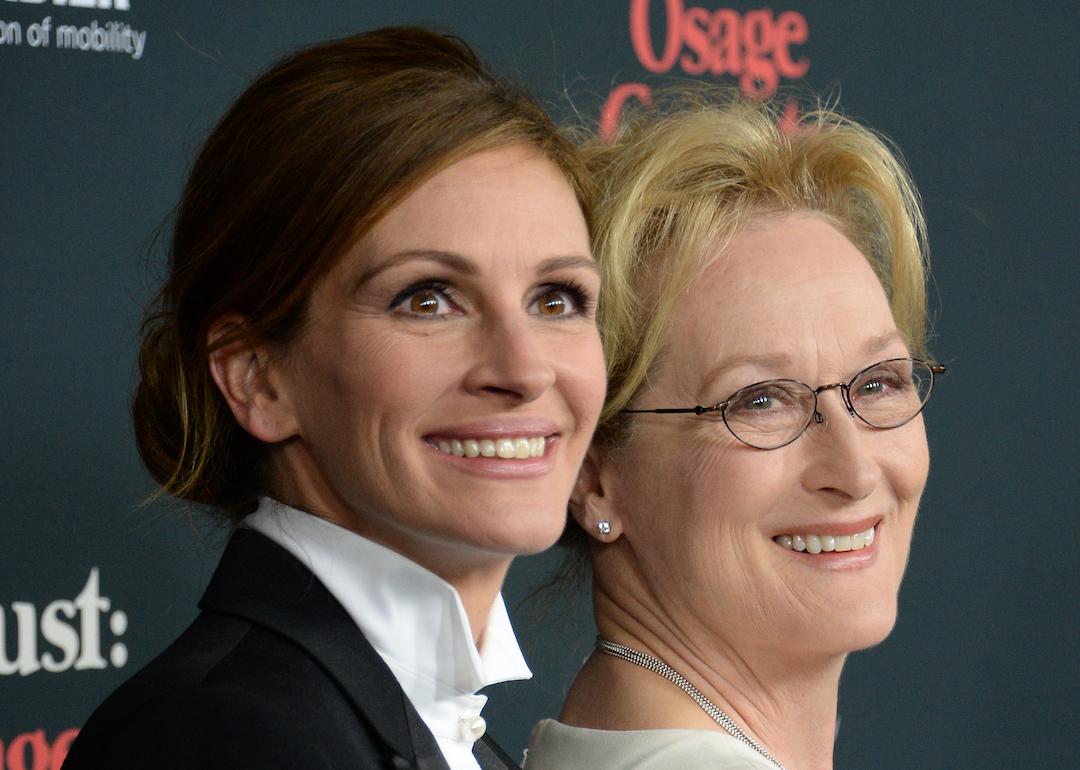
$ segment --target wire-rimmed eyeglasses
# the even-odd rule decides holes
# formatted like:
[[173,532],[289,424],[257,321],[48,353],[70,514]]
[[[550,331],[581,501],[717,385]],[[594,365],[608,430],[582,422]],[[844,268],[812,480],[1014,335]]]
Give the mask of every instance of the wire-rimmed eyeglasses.
[[946,371],[946,366],[911,358],[895,358],[876,363],[860,371],[849,381],[826,384],[815,388],[793,379],[776,379],[759,382],[740,389],[724,401],[711,406],[646,409],[624,409],[623,413],[719,415],[733,436],[745,445],[764,450],[778,449],[798,439],[812,422],[823,423],[825,418],[818,409],[818,395],[827,390],[838,388],[850,416],[857,417],[872,428],[887,429],[899,427],[915,418],[925,407],[933,388],[935,376]]

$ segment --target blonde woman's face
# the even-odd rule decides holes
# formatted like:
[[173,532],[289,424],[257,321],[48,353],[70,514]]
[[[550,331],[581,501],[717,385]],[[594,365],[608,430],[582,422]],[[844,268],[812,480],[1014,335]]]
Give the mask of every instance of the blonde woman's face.
[[[612,504],[622,517],[624,544],[638,574],[681,632],[718,634],[741,650],[832,654],[865,647],[884,639],[895,622],[897,593],[907,559],[914,520],[928,472],[928,450],[921,416],[897,429],[876,431],[848,414],[837,388],[818,397],[824,424],[813,424],[793,444],[766,452],[738,442],[718,417],[683,415],[639,415],[631,443],[610,462]],[[692,287],[675,316],[664,358],[636,408],[676,407],[717,404],[742,387],[767,379],[790,378],[813,386],[847,381],[869,364],[909,354],[893,320],[883,289],[863,255],[829,223],[808,213],[766,217],[738,236]],[[786,549],[776,541],[783,536],[841,537],[873,531],[873,544],[860,550],[815,554]]]

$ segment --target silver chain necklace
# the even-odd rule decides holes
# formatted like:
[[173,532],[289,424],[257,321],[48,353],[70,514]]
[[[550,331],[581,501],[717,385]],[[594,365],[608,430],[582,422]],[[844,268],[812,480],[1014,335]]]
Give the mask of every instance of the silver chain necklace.
[[597,636],[596,648],[601,652],[632,663],[662,676],[673,683],[685,692],[716,722],[729,734],[754,750],[781,770],[787,769],[758,742],[749,736],[724,712],[715,705],[684,677],[660,659],[646,652],[636,650]]

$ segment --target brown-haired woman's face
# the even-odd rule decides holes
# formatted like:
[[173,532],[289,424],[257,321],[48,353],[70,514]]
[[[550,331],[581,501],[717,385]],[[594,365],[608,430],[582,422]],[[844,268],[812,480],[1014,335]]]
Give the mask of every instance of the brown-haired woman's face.
[[533,149],[513,146],[475,153],[432,176],[393,208],[315,287],[304,331],[278,363],[277,386],[289,409],[294,435],[274,449],[275,492],[288,502],[335,520],[443,574],[476,562],[542,550],[557,540],[565,522],[566,505],[605,395],[604,361],[593,312],[600,284],[584,219],[571,187],[556,166]]

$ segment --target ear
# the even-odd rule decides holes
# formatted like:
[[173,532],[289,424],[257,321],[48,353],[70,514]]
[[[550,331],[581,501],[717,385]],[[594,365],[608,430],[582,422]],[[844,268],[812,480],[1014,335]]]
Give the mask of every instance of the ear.
[[623,523],[613,501],[611,481],[613,477],[613,469],[606,454],[593,444],[588,451],[577,479],[570,501],[570,511],[578,525],[591,537],[602,543],[611,543],[620,537],[623,531]]
[[214,346],[222,339],[236,335],[246,324],[246,318],[231,312],[214,320],[207,333],[207,343],[211,351],[208,358],[209,369],[212,377],[238,423],[255,438],[267,443],[278,443],[298,434],[298,427],[294,412],[281,384],[268,346],[249,335],[243,335],[218,348]]

